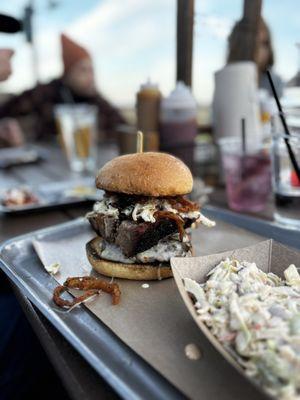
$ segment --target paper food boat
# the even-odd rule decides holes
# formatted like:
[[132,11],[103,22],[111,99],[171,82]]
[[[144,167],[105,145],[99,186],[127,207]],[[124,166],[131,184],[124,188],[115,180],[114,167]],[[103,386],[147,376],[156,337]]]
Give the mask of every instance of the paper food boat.
[[[236,259],[242,261],[255,262],[259,268],[265,272],[272,272],[283,278],[283,272],[290,264],[294,264],[300,267],[300,253],[282,245],[272,240],[267,240],[251,246],[220,253],[197,257],[183,258],[172,258],[171,263],[173,274],[180,293],[188,309],[201,331],[221,355],[249,381],[257,387],[262,393],[262,388],[253,380],[247,377],[243,369],[238,363],[233,354],[228,352],[210,331],[208,327],[199,319],[192,300],[184,287],[183,278],[189,278],[201,283],[205,282],[207,273],[223,260],[227,257]],[[272,398],[264,392],[263,392],[267,398]]]

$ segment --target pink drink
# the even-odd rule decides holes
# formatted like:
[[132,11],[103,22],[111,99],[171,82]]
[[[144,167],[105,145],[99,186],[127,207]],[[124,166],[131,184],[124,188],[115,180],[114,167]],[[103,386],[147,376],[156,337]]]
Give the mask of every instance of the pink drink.
[[262,151],[256,153],[247,155],[243,157],[239,154],[233,154],[230,152],[223,153],[222,158],[224,171],[225,175],[227,195],[228,204],[231,209],[238,211],[258,212],[264,209],[268,200],[269,195],[271,191],[271,168],[269,155]]

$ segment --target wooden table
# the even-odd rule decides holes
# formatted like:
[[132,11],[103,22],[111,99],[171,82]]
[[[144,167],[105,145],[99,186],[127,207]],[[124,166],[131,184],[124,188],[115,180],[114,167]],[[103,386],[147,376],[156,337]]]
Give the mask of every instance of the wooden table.
[[[63,337],[31,303],[27,299],[18,288],[12,287],[32,327],[68,393],[70,398],[78,400],[110,399],[115,399],[119,398],[115,393],[76,351],[69,344]],[[46,160],[38,164],[14,167],[6,171],[0,171],[0,184],[2,188],[27,184],[32,185],[44,184],[48,182],[69,180],[75,177],[69,170],[68,164],[59,147],[46,144],[47,156]],[[85,214],[92,206],[85,206],[52,210],[21,215],[0,216],[0,243],[15,236],[71,220]],[[99,148],[99,155],[98,166],[100,167],[110,159],[117,155],[117,149],[115,145],[104,145]]]

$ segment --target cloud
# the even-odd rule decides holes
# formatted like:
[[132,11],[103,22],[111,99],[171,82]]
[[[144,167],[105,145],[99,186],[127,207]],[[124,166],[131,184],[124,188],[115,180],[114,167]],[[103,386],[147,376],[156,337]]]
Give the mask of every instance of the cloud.
[[[142,82],[149,76],[165,88],[174,83],[174,78],[172,72],[175,68],[175,0],[143,0],[126,0],[126,8],[123,0],[105,0],[94,9],[76,21],[67,28],[67,33],[79,40],[89,48],[95,61],[97,74],[101,89],[111,97],[117,103],[133,103],[135,93]],[[169,72],[165,69],[168,64]]]
[[233,23],[232,19],[215,15],[210,15],[202,14],[199,16],[199,20],[197,25],[200,26],[202,31],[206,31],[206,33],[216,38],[224,40],[227,39],[228,36],[231,31],[233,24]]

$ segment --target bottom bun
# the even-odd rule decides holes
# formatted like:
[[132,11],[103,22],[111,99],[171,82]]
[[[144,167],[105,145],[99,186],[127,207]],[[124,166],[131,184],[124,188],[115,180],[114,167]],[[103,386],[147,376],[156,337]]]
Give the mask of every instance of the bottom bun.
[[172,271],[170,265],[166,264],[161,265],[161,266],[149,264],[128,264],[106,260],[101,257],[99,249],[101,248],[101,244],[103,240],[101,237],[96,237],[86,244],[86,251],[88,259],[94,270],[101,274],[109,277],[113,277],[134,280],[159,280],[172,277]]

